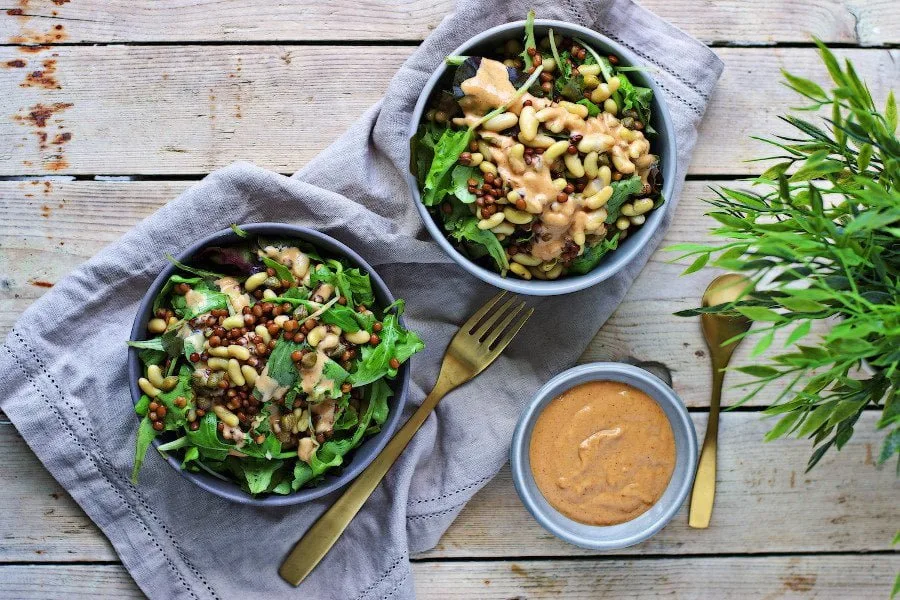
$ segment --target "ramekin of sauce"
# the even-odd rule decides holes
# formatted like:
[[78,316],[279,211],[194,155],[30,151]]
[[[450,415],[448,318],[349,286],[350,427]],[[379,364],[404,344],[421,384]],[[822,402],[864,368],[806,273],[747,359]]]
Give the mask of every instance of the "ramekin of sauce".
[[581,547],[599,550],[619,549],[638,543],[659,532],[678,511],[690,491],[698,455],[696,433],[686,408],[673,390],[655,376],[635,366],[618,363],[591,363],[572,368],[551,379],[536,395],[521,416],[512,441],[510,458],[515,487],[526,508],[545,529],[564,540]]

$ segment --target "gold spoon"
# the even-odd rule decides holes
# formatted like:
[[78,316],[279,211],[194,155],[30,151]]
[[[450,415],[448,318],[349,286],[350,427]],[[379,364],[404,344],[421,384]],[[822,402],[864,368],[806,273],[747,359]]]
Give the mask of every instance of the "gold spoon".
[[[724,373],[739,340],[723,346],[723,342],[750,329],[752,322],[744,316],[728,316],[716,314],[701,314],[701,324],[705,340],[709,349],[713,370],[713,380],[708,423],[692,492],[689,516],[689,525],[694,528],[707,528],[710,522],[715,493],[716,477],[718,422]],[[735,274],[727,274],[718,277],[711,282],[703,294],[701,306],[708,307],[731,302],[739,298],[751,283],[745,277]]]

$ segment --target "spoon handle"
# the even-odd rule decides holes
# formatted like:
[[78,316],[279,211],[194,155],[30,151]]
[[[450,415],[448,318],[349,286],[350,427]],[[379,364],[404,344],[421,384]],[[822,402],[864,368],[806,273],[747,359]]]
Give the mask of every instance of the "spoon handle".
[[715,495],[717,463],[717,445],[719,413],[724,375],[723,367],[713,362],[713,382],[708,423],[692,492],[689,515],[689,526],[693,528],[707,528],[710,522]]

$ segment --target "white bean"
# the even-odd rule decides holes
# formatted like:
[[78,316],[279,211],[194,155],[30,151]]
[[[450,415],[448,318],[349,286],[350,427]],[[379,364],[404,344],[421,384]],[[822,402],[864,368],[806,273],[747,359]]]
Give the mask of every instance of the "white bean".
[[622,215],[627,217],[636,216],[634,209],[634,205],[631,203],[625,203],[621,206],[620,211]]
[[608,99],[604,101],[603,107],[604,111],[613,115],[616,115],[618,110],[618,106],[615,100],[609,97]]
[[612,194],[613,190],[611,186],[607,185],[601,189],[598,193],[593,195],[585,200],[585,206],[591,210],[595,210],[605,205],[608,201]]
[[564,157],[564,162],[568,170],[575,178],[579,178],[585,176],[585,170],[580,158],[579,158],[577,154],[572,154],[566,153]]
[[504,222],[492,228],[491,227],[491,231],[498,235],[510,235],[515,232],[515,228],[512,224]]
[[587,106],[565,101],[561,101],[560,104],[564,109],[570,113],[578,116],[583,119],[587,117],[589,112]]
[[610,97],[612,93],[607,83],[600,83],[597,87],[591,94],[591,101],[596,104],[600,104]]
[[228,329],[240,328],[244,326],[244,319],[242,315],[234,315],[227,317],[223,320],[222,325],[223,328]]
[[586,175],[591,178],[596,178],[598,174],[598,168],[599,170],[598,162],[599,154],[595,151],[590,151],[585,157],[583,165]]
[[601,70],[599,64],[592,64],[588,65],[582,65],[578,67],[578,72],[583,75],[592,75],[596,76],[600,74]]
[[[510,271],[514,273],[524,279],[529,280],[532,278],[532,273],[524,266],[516,262],[510,263]],[[513,256],[514,260],[518,254]]]
[[231,358],[228,362],[227,372],[231,381],[234,385],[239,387],[245,385],[246,382],[240,368],[240,364],[237,359]]
[[484,155],[481,152],[471,153],[471,157],[469,162],[469,166],[475,167],[480,166],[484,159]]
[[351,343],[356,345],[360,345],[368,343],[371,337],[369,333],[364,329],[360,329],[359,331],[351,333],[345,333],[344,336],[347,341]]
[[496,176],[497,172],[497,167],[491,162],[485,160],[479,164],[479,168],[484,174],[490,173]]
[[247,385],[253,387],[257,379],[258,375],[257,371],[249,365],[241,365],[241,372],[244,378]]
[[610,167],[606,165],[601,165],[598,170],[598,178],[600,179],[604,186],[610,185],[612,175]]
[[228,366],[228,360],[224,358],[216,357],[210,357],[207,361],[207,366],[212,370],[218,370],[223,371],[227,370]]
[[632,225],[638,226],[644,224],[646,220],[646,216],[644,215],[638,215],[636,216],[630,217],[629,219]]
[[309,345],[313,347],[317,347],[327,333],[325,326],[321,325],[313,328],[308,334],[306,340]]
[[539,133],[531,140],[524,139],[520,133],[519,139],[521,142],[530,147],[539,148],[548,148],[556,142],[555,139],[545,134]]
[[257,335],[261,338],[264,343],[268,344],[271,340],[271,336],[268,332],[267,328],[262,325],[257,325],[254,330]]
[[248,360],[250,357],[250,352],[246,347],[235,344],[227,346],[227,349],[229,356],[239,360]]
[[562,191],[568,183],[564,177],[560,177],[553,180],[552,182],[554,186],[558,191]]
[[263,299],[269,299],[277,297],[277,295],[273,290],[266,288],[263,292]]
[[238,417],[224,406],[220,405],[213,405],[212,410],[219,419],[229,427],[236,427],[239,425],[239,421]]
[[505,220],[505,216],[503,211],[498,211],[489,218],[480,220],[477,224],[477,227],[482,230],[488,230],[493,228],[501,224]]
[[516,209],[514,208],[508,207],[503,210],[504,218],[514,224],[520,225],[528,223],[532,221],[532,215],[527,212]]
[[621,83],[619,77],[613,76],[615,77],[611,77],[608,83],[609,89],[611,93],[615,93],[619,88]]
[[565,153],[569,146],[570,145],[568,140],[562,140],[554,143],[543,153],[542,158],[545,164],[549,164],[555,161],[560,156]]
[[630,222],[627,217],[619,217],[616,221],[615,225],[618,229],[622,231],[626,230],[630,226]]
[[207,349],[207,353],[211,356],[218,357],[229,357],[230,355],[227,347],[223,346],[219,346],[215,347],[211,347]]
[[583,153],[596,152],[600,153],[608,151],[615,143],[615,139],[611,136],[606,134],[599,133],[597,134],[590,134],[583,137],[577,145],[578,150]]
[[159,318],[154,318],[149,321],[147,327],[149,332],[155,334],[160,334],[165,332],[167,327],[166,320]]
[[246,291],[251,292],[255,291],[258,288],[265,282],[268,277],[267,272],[263,271],[249,276],[245,282],[245,287]]
[[514,173],[521,174],[525,172],[526,164],[524,161],[524,145],[520,143],[514,145],[510,148],[508,156],[510,167]]
[[482,126],[485,130],[497,132],[505,130],[516,125],[519,119],[513,112],[506,112],[493,117],[482,124]]
[[161,368],[157,365],[150,365],[147,369],[147,378],[153,386],[158,388],[162,388],[164,379]]
[[654,201],[648,198],[639,199],[633,202],[634,216],[642,215],[648,212],[653,208]]
[[536,112],[533,106],[526,106],[523,107],[519,117],[519,129],[520,127],[519,139],[523,141],[530,141],[534,140],[538,132],[539,122],[535,116]]
[[512,256],[512,260],[516,263],[526,266],[537,266],[541,264],[542,260],[532,255],[520,252]]
[[148,397],[153,398],[157,397],[162,391],[156,387],[152,385],[148,379],[142,377],[138,379],[138,384],[140,388]]

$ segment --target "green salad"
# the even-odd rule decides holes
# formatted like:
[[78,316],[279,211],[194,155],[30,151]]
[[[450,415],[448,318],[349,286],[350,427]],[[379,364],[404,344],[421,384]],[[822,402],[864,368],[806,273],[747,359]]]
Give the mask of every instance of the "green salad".
[[132,478],[135,482],[148,448],[156,436],[165,436],[158,448],[161,453],[176,453],[184,470],[201,471],[239,484],[248,494],[287,494],[318,483],[327,472],[336,470],[365,439],[378,432],[387,418],[392,390],[388,382],[397,375],[399,366],[424,347],[420,337],[401,326],[402,299],[386,307],[377,306],[369,276],[341,259],[324,256],[311,246],[296,240],[252,238],[235,228],[246,240],[238,245],[205,248],[187,265],[170,258],[177,268],[154,300],[145,340],[128,342],[138,353],[144,370],[138,384],[143,394],[135,409],[140,418]]
[[483,56],[450,56],[447,60],[452,69],[432,98],[413,142],[412,167],[424,203],[454,245],[465,255],[488,269],[526,279],[553,279],[590,272],[663,203],[658,156],[653,152],[651,119],[652,89],[634,85],[626,74],[638,68],[621,66],[616,55],[602,56],[584,40],[560,36],[551,29],[539,39],[534,35],[534,12],[528,14],[523,43],[513,38]]

